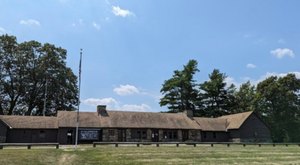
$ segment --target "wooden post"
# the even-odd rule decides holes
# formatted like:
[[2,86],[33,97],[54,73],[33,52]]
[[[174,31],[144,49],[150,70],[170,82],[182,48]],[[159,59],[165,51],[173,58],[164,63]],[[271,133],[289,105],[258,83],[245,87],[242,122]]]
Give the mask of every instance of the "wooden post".
[[139,145],[141,144],[137,143],[137,147],[141,146]]
[[115,147],[118,147],[118,143],[115,143]]
[[243,147],[247,146],[245,145],[247,144],[243,144]]
[[259,147],[261,147],[261,144],[258,144]]
[[3,149],[3,146],[1,144],[0,149]]
[[212,147],[215,145],[212,143],[211,146]]
[[288,144],[286,144],[286,147],[288,147]]
[[31,149],[31,145],[29,145],[28,144],[27,149]]
[[93,145],[94,149],[96,146],[95,142]]
[[176,147],[179,147],[179,143],[176,143]]
[[228,142],[227,147],[230,147],[230,144]]
[[59,144],[56,144],[56,149],[59,149]]
[[159,147],[159,144],[157,142],[156,147]]
[[273,147],[275,147],[275,144],[273,144]]

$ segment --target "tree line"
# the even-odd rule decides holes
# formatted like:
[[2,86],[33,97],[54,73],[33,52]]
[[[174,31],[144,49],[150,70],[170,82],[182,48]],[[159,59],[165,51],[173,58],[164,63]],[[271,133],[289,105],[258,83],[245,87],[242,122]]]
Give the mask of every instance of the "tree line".
[[41,115],[44,113],[47,115],[55,115],[58,110],[74,110],[78,102],[78,95],[77,78],[70,68],[66,66],[66,61],[67,51],[64,49],[48,43],[42,44],[36,41],[31,41],[18,43],[15,36],[5,35],[1,35],[0,40],[0,115]]
[[276,76],[272,76],[268,77],[257,84],[253,85],[248,81],[237,87],[233,84],[228,84],[224,81],[227,77],[226,73],[221,73],[219,69],[214,69],[210,75],[209,73],[209,79],[201,83],[197,82],[194,78],[195,73],[199,72],[197,67],[198,63],[196,60],[191,60],[185,65],[184,65],[182,70],[175,70],[172,77],[164,82],[161,89],[161,92],[163,96],[160,100],[160,106],[167,106],[170,112],[181,112],[188,109],[193,110],[196,116],[210,117],[214,117],[248,111],[255,111],[267,124],[271,128],[272,137],[274,142],[299,142],[300,140],[300,84],[300,79],[297,78],[295,74],[289,74],[280,77]]

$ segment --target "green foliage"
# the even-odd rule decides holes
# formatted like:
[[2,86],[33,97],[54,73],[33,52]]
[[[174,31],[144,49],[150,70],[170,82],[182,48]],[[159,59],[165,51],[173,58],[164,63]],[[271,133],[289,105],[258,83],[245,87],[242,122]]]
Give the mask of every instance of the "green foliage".
[[222,116],[223,115],[230,114],[235,101],[234,95],[233,95],[235,91],[235,87],[232,83],[228,88],[225,80],[227,76],[223,73],[219,73],[221,72],[215,68],[212,73],[209,76],[209,80],[204,82],[205,83],[200,84],[200,103],[203,108],[200,111],[201,116],[214,117]]
[[179,71],[178,70],[174,71],[174,73],[173,77],[165,81],[161,90],[161,93],[164,95],[162,99],[161,97],[160,104],[161,106],[165,106],[167,105],[169,109],[173,112],[181,112],[188,109],[194,110],[195,108],[195,102],[197,95],[198,92],[195,87],[196,87],[195,81],[193,78],[194,74],[199,71],[197,68],[197,61],[195,60],[190,60],[187,65],[185,65],[183,70]]
[[195,60],[191,60],[184,68],[182,71],[175,70],[172,78],[165,81],[161,90],[164,96],[160,101],[160,105],[163,106],[167,105],[171,112],[180,112],[186,109],[193,109],[195,116],[217,117],[223,115],[243,112],[248,111],[256,111],[271,129],[273,141],[278,142],[300,142],[300,79],[296,78],[295,74],[289,74],[283,77],[271,76],[262,81],[256,86],[251,85],[249,81],[241,85],[237,91],[234,85],[226,84],[226,75],[215,68],[209,76],[209,80],[197,84],[193,78],[193,75],[198,71],[197,67],[197,63]]
[[[52,115],[56,114],[57,110],[74,110],[76,105],[78,104],[77,97],[78,92],[77,83],[77,78],[74,74],[71,69],[66,66],[66,50],[51,44],[42,44],[36,41],[32,41],[20,43],[17,43],[16,37],[12,36],[4,35],[0,37],[0,70],[1,74],[0,81],[0,114],[39,115],[43,114],[44,102],[45,95],[46,96],[46,115]],[[46,95],[45,90],[46,86],[48,90]]]
[[283,77],[272,76],[261,82],[257,86],[257,91],[259,102],[257,109],[260,112],[271,127],[274,141],[282,142],[283,141],[299,141],[300,139],[299,133],[300,129],[300,120],[299,122],[300,108],[299,96],[300,90],[300,79],[297,79],[294,74],[289,74]]
[[256,96],[255,86],[251,85],[250,81],[246,81],[248,82],[242,84],[239,89],[239,90],[234,93],[235,100],[236,104],[234,109],[234,113],[238,113],[248,111],[253,111],[255,110],[255,106]]

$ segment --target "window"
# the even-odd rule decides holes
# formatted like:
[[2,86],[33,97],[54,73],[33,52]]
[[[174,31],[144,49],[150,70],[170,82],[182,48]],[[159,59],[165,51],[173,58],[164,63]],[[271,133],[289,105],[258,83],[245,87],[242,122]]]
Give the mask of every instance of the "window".
[[213,132],[213,138],[217,139],[216,138],[216,132]]
[[174,140],[178,139],[178,135],[177,130],[165,130],[164,132],[163,130],[163,135],[164,139],[167,139]]
[[147,139],[147,130],[145,129],[132,129],[131,132],[131,138],[136,139]]
[[115,134],[115,130],[112,129],[108,130],[109,137],[110,136],[114,136]]
[[203,132],[203,138],[206,139],[207,137],[206,132]]
[[45,131],[41,130],[39,136],[39,138],[45,138],[46,134],[45,135]]

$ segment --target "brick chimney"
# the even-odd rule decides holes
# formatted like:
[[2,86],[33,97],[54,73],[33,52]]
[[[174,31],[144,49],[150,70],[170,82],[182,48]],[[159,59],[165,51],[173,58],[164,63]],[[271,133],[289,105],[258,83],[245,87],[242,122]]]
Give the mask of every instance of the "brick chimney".
[[98,116],[108,116],[107,110],[106,109],[106,105],[99,105],[98,104],[97,109]]

